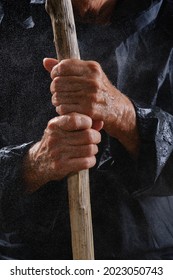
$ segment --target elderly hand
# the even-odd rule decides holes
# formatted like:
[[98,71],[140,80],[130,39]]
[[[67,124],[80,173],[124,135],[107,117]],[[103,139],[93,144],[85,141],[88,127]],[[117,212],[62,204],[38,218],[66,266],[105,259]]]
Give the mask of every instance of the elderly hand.
[[139,140],[137,127],[135,110],[133,105],[129,99],[111,84],[101,67],[96,61],[85,61],[74,59],[67,59],[60,62],[54,59],[44,59],[44,67],[51,73],[52,82],[50,88],[52,95],[52,102],[55,107],[57,112],[61,115],[63,115],[75,112],[89,116],[94,122],[99,123],[103,122],[105,131],[111,136],[117,138],[131,154],[135,157],[137,154],[139,146]]
[[48,125],[40,142],[37,143],[31,147],[24,163],[24,179],[27,186],[27,192],[33,192],[49,181],[56,180],[60,180],[71,173],[77,172],[81,170],[90,168],[94,166],[96,162],[95,156],[98,151],[97,145],[101,140],[101,136],[99,132],[92,128],[92,121],[90,117],[75,113],[71,113],[66,115],[57,117],[49,121]]

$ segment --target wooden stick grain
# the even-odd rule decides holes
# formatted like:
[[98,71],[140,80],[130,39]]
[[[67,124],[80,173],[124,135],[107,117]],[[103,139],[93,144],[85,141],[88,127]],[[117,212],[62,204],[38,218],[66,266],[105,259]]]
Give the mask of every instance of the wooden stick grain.
[[[94,255],[93,234],[92,225],[91,208],[90,199],[89,176],[89,170],[84,170],[68,177],[68,187],[69,205],[70,215],[71,231],[72,243],[73,259],[80,260],[90,260],[94,259]],[[60,61],[63,59],[73,58],[80,59],[75,25],[71,0],[46,0],[46,9],[51,19],[54,36],[54,41],[58,59]]]

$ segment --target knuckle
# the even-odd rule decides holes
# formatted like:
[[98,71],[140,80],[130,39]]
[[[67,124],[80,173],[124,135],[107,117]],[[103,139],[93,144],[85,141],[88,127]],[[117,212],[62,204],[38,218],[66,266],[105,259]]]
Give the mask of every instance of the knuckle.
[[64,73],[66,71],[67,67],[67,61],[66,60],[62,60],[58,65],[57,67],[57,71],[60,75]]
[[92,73],[97,75],[101,75],[102,73],[102,69],[99,63],[95,61],[91,61],[87,63],[89,64],[88,65]]
[[84,169],[88,169],[94,166],[96,162],[96,158],[93,156],[94,157],[85,158],[84,161]]
[[55,124],[54,120],[49,120],[47,126],[48,130],[55,130]]
[[58,105],[56,108],[56,112],[60,115],[65,115],[65,110],[63,105]]
[[83,163],[84,167],[84,169],[89,169],[91,166],[91,162],[90,158],[85,158]]
[[54,78],[55,79],[51,82],[50,86],[50,90],[51,94],[54,94],[56,92],[57,82],[58,84],[57,80],[58,82],[58,77]]
[[57,72],[58,62],[52,69],[51,74],[50,72],[50,76],[52,80],[56,77],[57,77]]
[[101,135],[98,131],[94,130],[90,130],[87,134],[87,138],[88,144],[95,144],[93,145],[100,143],[101,139]]
[[92,89],[94,93],[97,93],[100,87],[100,84],[98,80],[96,79],[90,79],[88,82],[88,84]]
[[54,94],[51,99],[53,107],[54,106],[55,107],[59,105],[58,99],[56,94]]
[[79,130],[85,127],[90,127],[91,125],[91,120],[88,116],[82,115],[72,112],[73,113],[70,113],[69,119],[69,123],[70,123],[73,130]]
[[86,133],[86,139],[88,144],[93,144],[94,142],[94,134],[93,130],[89,129],[91,130],[87,130]]
[[58,130],[58,126],[60,118],[61,117],[54,117],[54,118],[48,121],[47,125],[47,129],[45,130],[47,130],[50,131],[48,130],[53,131],[57,131]]

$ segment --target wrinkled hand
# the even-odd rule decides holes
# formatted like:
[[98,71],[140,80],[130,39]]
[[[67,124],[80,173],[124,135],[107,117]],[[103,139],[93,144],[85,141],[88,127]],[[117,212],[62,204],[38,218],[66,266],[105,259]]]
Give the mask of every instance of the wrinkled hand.
[[138,135],[136,121],[136,114],[133,105],[129,99],[111,84],[101,67],[97,62],[91,61],[85,61],[74,59],[67,59],[58,63],[58,61],[53,59],[44,59],[44,67],[51,73],[52,82],[50,88],[52,95],[52,102],[55,107],[57,112],[61,115],[68,114],[74,112],[80,113],[88,116],[92,119],[94,124],[104,124],[104,129],[109,135],[118,139],[130,153],[135,155],[138,148]]
[[91,117],[93,121],[104,121],[104,128],[111,126],[110,123],[111,119],[115,123],[121,112],[117,110],[119,105],[118,105],[121,94],[117,89],[113,87],[102,70],[100,66],[97,62],[91,61],[69,60],[64,60],[58,64],[53,66],[53,68],[48,68],[50,61],[46,59],[44,63],[45,66],[51,73],[52,82],[50,88],[52,95],[52,103],[56,108],[57,113],[61,115],[67,114],[72,112],[76,112],[81,113],[87,115]]
[[101,140],[101,136],[99,132],[92,128],[92,120],[87,116],[75,113],[71,113],[63,116],[56,117],[49,122],[42,138],[40,142],[36,143],[30,150],[25,162],[25,180],[28,186],[28,191],[34,191],[46,183],[53,180],[60,180],[71,173],[90,168],[94,166],[96,162],[95,156],[98,151],[97,145]]

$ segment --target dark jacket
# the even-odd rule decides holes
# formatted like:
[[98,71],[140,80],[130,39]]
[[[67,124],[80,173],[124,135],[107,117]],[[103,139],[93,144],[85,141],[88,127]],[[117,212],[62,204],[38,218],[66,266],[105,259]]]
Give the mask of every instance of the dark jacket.
[[[138,161],[133,161],[118,140],[109,137],[102,131],[102,142],[99,147],[97,166],[90,171],[91,185],[91,198],[96,259],[173,259],[173,151],[173,32],[173,1],[133,1],[134,5],[132,10],[127,9],[128,0],[119,1],[119,6],[115,13],[110,26],[99,26],[78,24],[77,29],[79,45],[82,59],[97,60],[114,85],[131,99],[136,109],[137,119],[141,141],[141,147]],[[1,90],[1,121],[0,125],[1,135],[0,166],[0,201],[1,219],[0,252],[1,259],[72,259],[71,248],[68,203],[66,180],[59,182],[50,182],[32,195],[26,195],[24,191],[25,187],[22,181],[22,160],[32,143],[39,140],[48,120],[55,115],[48,92],[50,80],[48,75],[41,67],[41,58],[48,56],[55,56],[52,40],[52,33],[49,19],[41,8],[36,5],[31,12],[35,26],[27,30],[21,25],[9,25],[9,20],[3,18],[1,27],[2,39],[1,51],[3,62],[1,66],[3,86]],[[42,25],[38,15],[44,17],[47,24]]]

